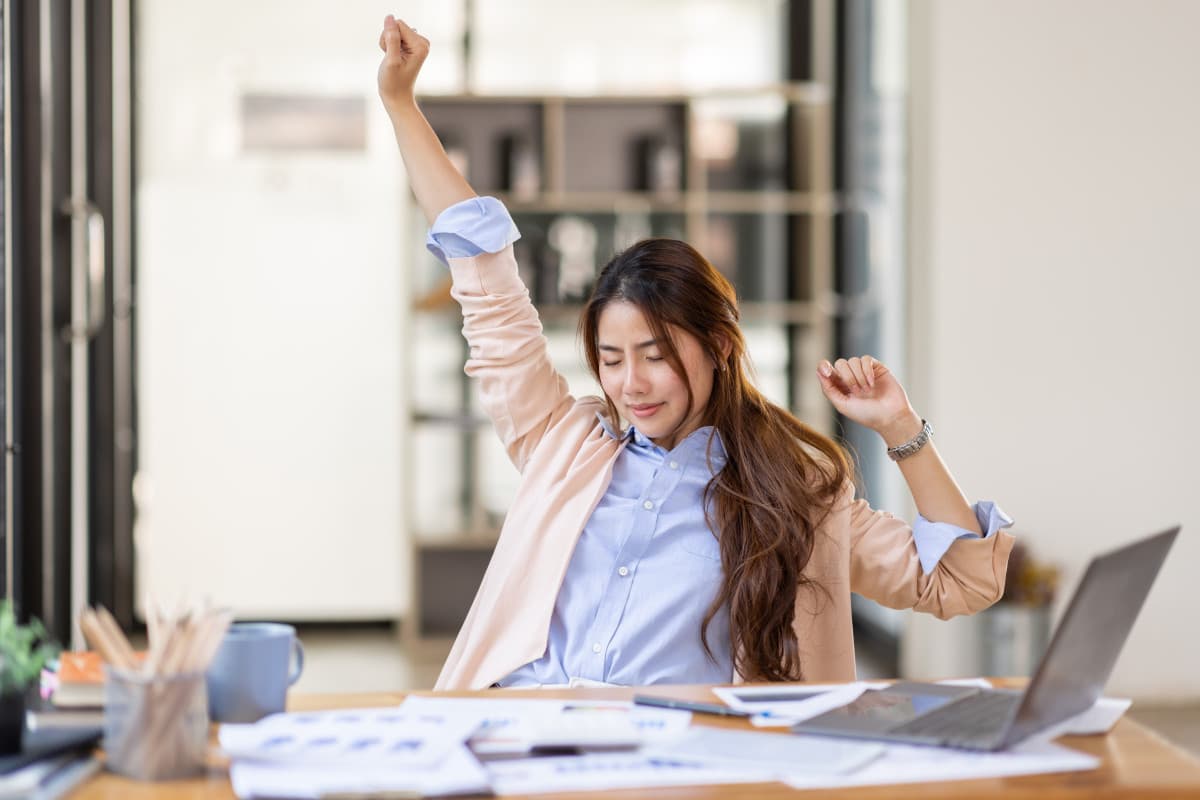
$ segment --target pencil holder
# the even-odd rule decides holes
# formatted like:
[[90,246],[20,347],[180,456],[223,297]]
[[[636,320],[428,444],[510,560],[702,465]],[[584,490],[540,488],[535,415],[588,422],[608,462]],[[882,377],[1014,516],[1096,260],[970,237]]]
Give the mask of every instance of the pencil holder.
[[174,779],[195,775],[205,769],[208,744],[209,725],[204,672],[150,677],[106,666],[105,693],[105,729],[104,746],[108,769],[136,780],[151,781]]

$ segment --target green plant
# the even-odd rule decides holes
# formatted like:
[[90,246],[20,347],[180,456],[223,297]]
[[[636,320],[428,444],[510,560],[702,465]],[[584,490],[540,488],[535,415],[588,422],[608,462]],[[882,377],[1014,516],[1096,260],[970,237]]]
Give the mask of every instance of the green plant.
[[0,694],[7,694],[14,691],[22,691],[37,680],[46,662],[57,655],[59,649],[50,639],[42,623],[34,617],[28,625],[20,625],[17,621],[11,604],[7,601],[0,601]]

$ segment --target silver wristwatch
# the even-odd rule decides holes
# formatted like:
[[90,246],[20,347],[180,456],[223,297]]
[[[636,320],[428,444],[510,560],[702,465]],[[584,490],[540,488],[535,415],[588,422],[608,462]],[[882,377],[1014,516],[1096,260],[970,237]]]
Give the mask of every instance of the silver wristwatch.
[[932,428],[926,420],[922,419],[922,429],[915,437],[899,445],[887,449],[887,454],[892,461],[900,461],[917,453],[925,446],[932,434]]

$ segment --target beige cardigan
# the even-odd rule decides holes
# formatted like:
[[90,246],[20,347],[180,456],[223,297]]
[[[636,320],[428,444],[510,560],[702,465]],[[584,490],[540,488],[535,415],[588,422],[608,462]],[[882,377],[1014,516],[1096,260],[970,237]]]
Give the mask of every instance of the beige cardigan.
[[[624,445],[604,432],[596,415],[607,408],[601,397],[574,398],[549,360],[540,320],[518,275],[511,245],[498,253],[450,260],[454,298],[461,304],[470,352],[465,371],[479,380],[483,405],[522,478],[482,583],[437,682],[436,689],[475,689],[487,687],[544,653],[556,597],[581,531],[607,488],[616,457]],[[914,608],[943,618],[981,610],[999,599],[1014,538],[1002,530],[985,539],[957,539],[930,575],[923,574],[909,525],[854,498],[849,485],[818,533],[806,574],[829,593],[799,593],[794,624],[807,681],[839,681],[855,679],[850,596],[853,591],[893,608]]]

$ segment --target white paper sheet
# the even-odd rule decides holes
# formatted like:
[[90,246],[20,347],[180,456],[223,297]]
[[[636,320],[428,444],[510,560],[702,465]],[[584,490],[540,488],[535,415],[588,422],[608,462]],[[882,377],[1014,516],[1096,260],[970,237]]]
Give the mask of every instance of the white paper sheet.
[[1099,698],[1091,708],[1057,724],[1046,730],[1035,735],[1038,740],[1049,740],[1064,735],[1097,735],[1107,733],[1125,713],[1132,703],[1132,699],[1112,698]]
[[991,682],[985,678],[978,677],[974,678],[969,678],[949,679],[937,681],[938,684],[952,686],[966,686],[985,689],[989,689],[994,688]]
[[742,769],[735,770],[688,761],[634,754],[594,754],[570,757],[536,758],[489,762],[485,766],[496,794],[505,795],[686,785],[758,782],[771,780],[768,773]]
[[523,755],[536,743],[537,731],[546,726],[547,719],[568,713],[600,710],[628,715],[644,743],[668,740],[687,732],[692,717],[691,712],[638,706],[622,701],[576,701],[552,699],[472,698],[447,698],[420,696],[409,696],[401,706],[401,710],[411,713],[451,716],[461,714],[481,721],[469,742],[471,749],[480,757],[491,757]]
[[1029,742],[1003,752],[982,754],[941,748],[898,745],[888,745],[884,755],[854,774],[838,776],[797,773],[784,776],[781,780],[796,788],[821,788],[923,782],[932,782],[1086,770],[1095,769],[1099,764],[1099,759],[1049,742]]
[[410,793],[426,797],[472,793],[487,793],[490,789],[488,774],[466,747],[460,745],[436,767],[425,769],[372,765],[308,766],[302,765],[239,761],[233,764],[230,771],[234,793],[242,800],[257,798],[296,798],[300,800],[314,800],[332,794],[347,796],[377,797],[387,793]]
[[750,769],[778,776],[801,771],[812,774],[838,775],[854,772],[884,754],[886,746],[879,743],[813,736],[804,736],[696,726],[684,736],[673,741],[647,747],[643,751],[649,755],[735,769]]
[[460,746],[482,722],[482,717],[465,714],[408,713],[398,708],[369,708],[331,711],[274,714],[252,724],[241,725],[227,724],[220,727],[218,738],[221,748],[233,759],[311,764],[364,764],[394,767],[434,765]]

